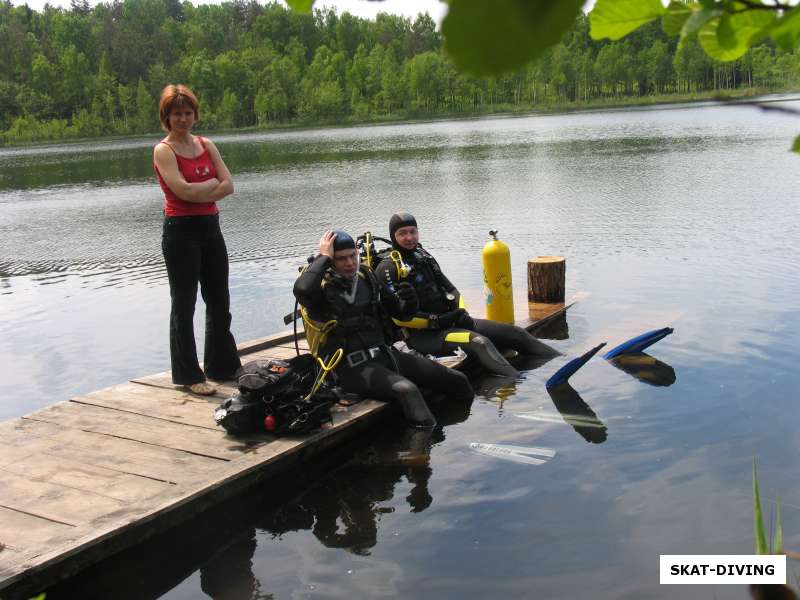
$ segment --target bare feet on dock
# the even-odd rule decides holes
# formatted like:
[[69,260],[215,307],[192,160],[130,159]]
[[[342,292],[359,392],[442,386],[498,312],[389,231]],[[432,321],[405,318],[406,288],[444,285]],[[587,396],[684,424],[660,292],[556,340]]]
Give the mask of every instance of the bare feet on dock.
[[203,396],[208,396],[213,395],[216,391],[216,387],[208,382],[204,381],[193,384],[184,386],[187,390],[195,394]]

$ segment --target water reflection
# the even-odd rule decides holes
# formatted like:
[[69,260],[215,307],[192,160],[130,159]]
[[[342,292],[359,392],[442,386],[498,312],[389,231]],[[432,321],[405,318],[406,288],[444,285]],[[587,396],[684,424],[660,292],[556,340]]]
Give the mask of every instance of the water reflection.
[[587,403],[582,399],[578,393],[569,383],[566,382],[547,390],[553,402],[555,407],[562,416],[565,422],[571,426],[587,442],[598,444],[605,442],[607,438],[607,429],[605,425]]
[[666,387],[670,386],[676,382],[676,375],[673,367],[644,352],[619,355],[608,361],[611,364],[624,372],[649,385],[660,387]]
[[[505,401],[518,393],[518,386],[526,380],[524,376],[519,378],[500,375],[488,375],[481,371],[481,376],[472,382],[476,394],[489,400],[496,401],[501,408]],[[518,355],[509,361],[516,369],[522,373],[535,370],[546,364],[556,357],[541,357]]]
[[344,465],[323,476],[295,498],[276,508],[201,567],[201,588],[210,598],[228,600],[272,598],[271,594],[263,593],[260,581],[253,571],[253,560],[257,547],[256,534],[258,529],[277,539],[291,532],[310,531],[319,543],[326,548],[340,549],[357,556],[368,556],[378,542],[379,525],[383,515],[393,513],[395,509],[385,505],[393,498],[396,485],[405,478],[412,486],[405,499],[412,513],[422,513],[434,503],[428,485],[433,473],[429,458],[432,447],[446,440],[444,427],[465,421],[470,413],[471,403],[442,402],[434,408],[439,426],[433,430],[399,427],[389,430],[367,447],[359,451]]
[[565,312],[544,323],[540,326],[536,327],[535,332],[536,337],[541,339],[558,340],[564,340],[569,339],[569,329],[566,316],[566,312]]
[[262,584],[253,571],[253,559],[257,545],[255,529],[250,529],[217,554],[205,565],[200,570],[200,588],[209,597],[215,600],[266,600],[274,598],[273,594],[262,591]]
[[310,530],[321,545],[330,548],[338,548],[360,556],[368,556],[377,542],[379,522],[383,514],[392,513],[394,509],[382,505],[393,498],[395,485],[404,477],[413,486],[406,499],[412,512],[423,512],[433,501],[428,489],[428,482],[433,473],[430,464],[430,447],[437,442],[433,431],[410,429],[395,437],[383,438],[365,452],[359,454],[345,466],[324,478],[294,501],[288,503],[272,513],[259,527],[277,537],[291,531]]

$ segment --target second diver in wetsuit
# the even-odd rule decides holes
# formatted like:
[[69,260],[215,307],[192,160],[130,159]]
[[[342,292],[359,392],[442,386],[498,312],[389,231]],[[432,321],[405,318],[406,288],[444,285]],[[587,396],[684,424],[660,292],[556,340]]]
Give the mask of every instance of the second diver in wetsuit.
[[416,219],[410,213],[399,213],[392,216],[389,223],[390,237],[394,252],[380,262],[375,272],[379,280],[387,285],[396,285],[401,282],[409,282],[415,287],[419,302],[419,311],[409,319],[394,319],[395,323],[403,328],[408,346],[421,353],[437,356],[451,354],[460,346],[468,356],[476,358],[484,368],[495,374],[515,376],[520,374],[496,348],[515,350],[521,354],[546,358],[560,354],[518,326],[481,319],[473,319],[466,310],[459,292],[443,273],[438,263],[420,244]]
[[392,347],[391,317],[407,319],[418,310],[417,296],[412,286],[402,283],[396,286],[382,284],[370,269],[359,264],[359,256],[353,238],[344,232],[327,231],[319,242],[319,254],[301,274],[294,285],[294,295],[312,320],[327,330],[325,338],[316,352],[319,357],[329,357],[339,348],[343,349],[343,356],[336,370],[339,383],[345,391],[380,400],[399,403],[407,421],[417,426],[432,427],[437,423],[420,391],[420,387],[443,393],[457,401],[470,401],[474,395],[470,383],[464,374],[423,357],[401,352]]

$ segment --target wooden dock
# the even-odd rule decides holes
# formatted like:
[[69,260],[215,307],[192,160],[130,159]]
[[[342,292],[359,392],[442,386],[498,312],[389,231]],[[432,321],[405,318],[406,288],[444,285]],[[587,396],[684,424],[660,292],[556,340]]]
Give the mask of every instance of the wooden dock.
[[[185,520],[212,505],[352,437],[388,413],[386,404],[368,399],[349,407],[336,407],[333,425],[311,435],[278,439],[266,434],[235,438],[227,435],[213,420],[213,408],[236,391],[231,381],[221,384],[215,396],[204,398],[187,393],[172,384],[169,371],[141,378],[67,400],[0,424],[0,577],[0,599],[27,598],[90,565]],[[244,360],[290,358],[296,354],[291,334],[283,333],[239,345]],[[562,306],[529,326],[530,330],[563,314],[569,306]]]

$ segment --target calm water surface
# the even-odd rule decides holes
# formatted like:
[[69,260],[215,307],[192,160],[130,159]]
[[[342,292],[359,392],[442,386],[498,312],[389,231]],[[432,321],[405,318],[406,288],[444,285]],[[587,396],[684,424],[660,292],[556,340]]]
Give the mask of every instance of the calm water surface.
[[[565,356],[527,371],[521,379],[476,378],[479,395],[470,406],[439,406],[441,428],[428,437],[394,429],[349,451],[346,462],[280,499],[273,483],[197,526],[205,536],[195,544],[179,537],[170,551],[133,553],[122,563],[72,581],[72,592],[107,584],[117,597],[214,598],[374,597],[513,598],[744,598],[744,587],[659,587],[659,554],[744,554],[753,551],[751,461],[758,456],[763,496],[781,498],[785,547],[800,551],[800,480],[797,474],[800,306],[798,260],[800,158],[785,151],[800,128],[800,120],[743,107],[676,107],[661,109],[223,136],[215,138],[235,177],[237,193],[220,206],[230,256],[233,327],[239,341],[282,329],[281,316],[292,309],[290,285],[324,229],[336,227],[385,235],[390,213],[403,208],[417,215],[423,241],[479,312],[481,303],[480,251],[493,227],[512,248],[517,297],[524,313],[525,259],[542,254],[566,255],[568,294],[581,297],[561,328],[545,333]],[[168,368],[168,287],[160,253],[160,195],[149,164],[153,138],[0,150],[0,418],[6,419],[131,377]],[[673,385],[649,385],[597,357],[572,378],[573,390],[551,399],[543,383],[563,362],[600,342],[615,343],[664,325],[676,332],[649,350]],[[537,467],[478,454],[469,447],[474,442],[544,447],[555,455]]]

